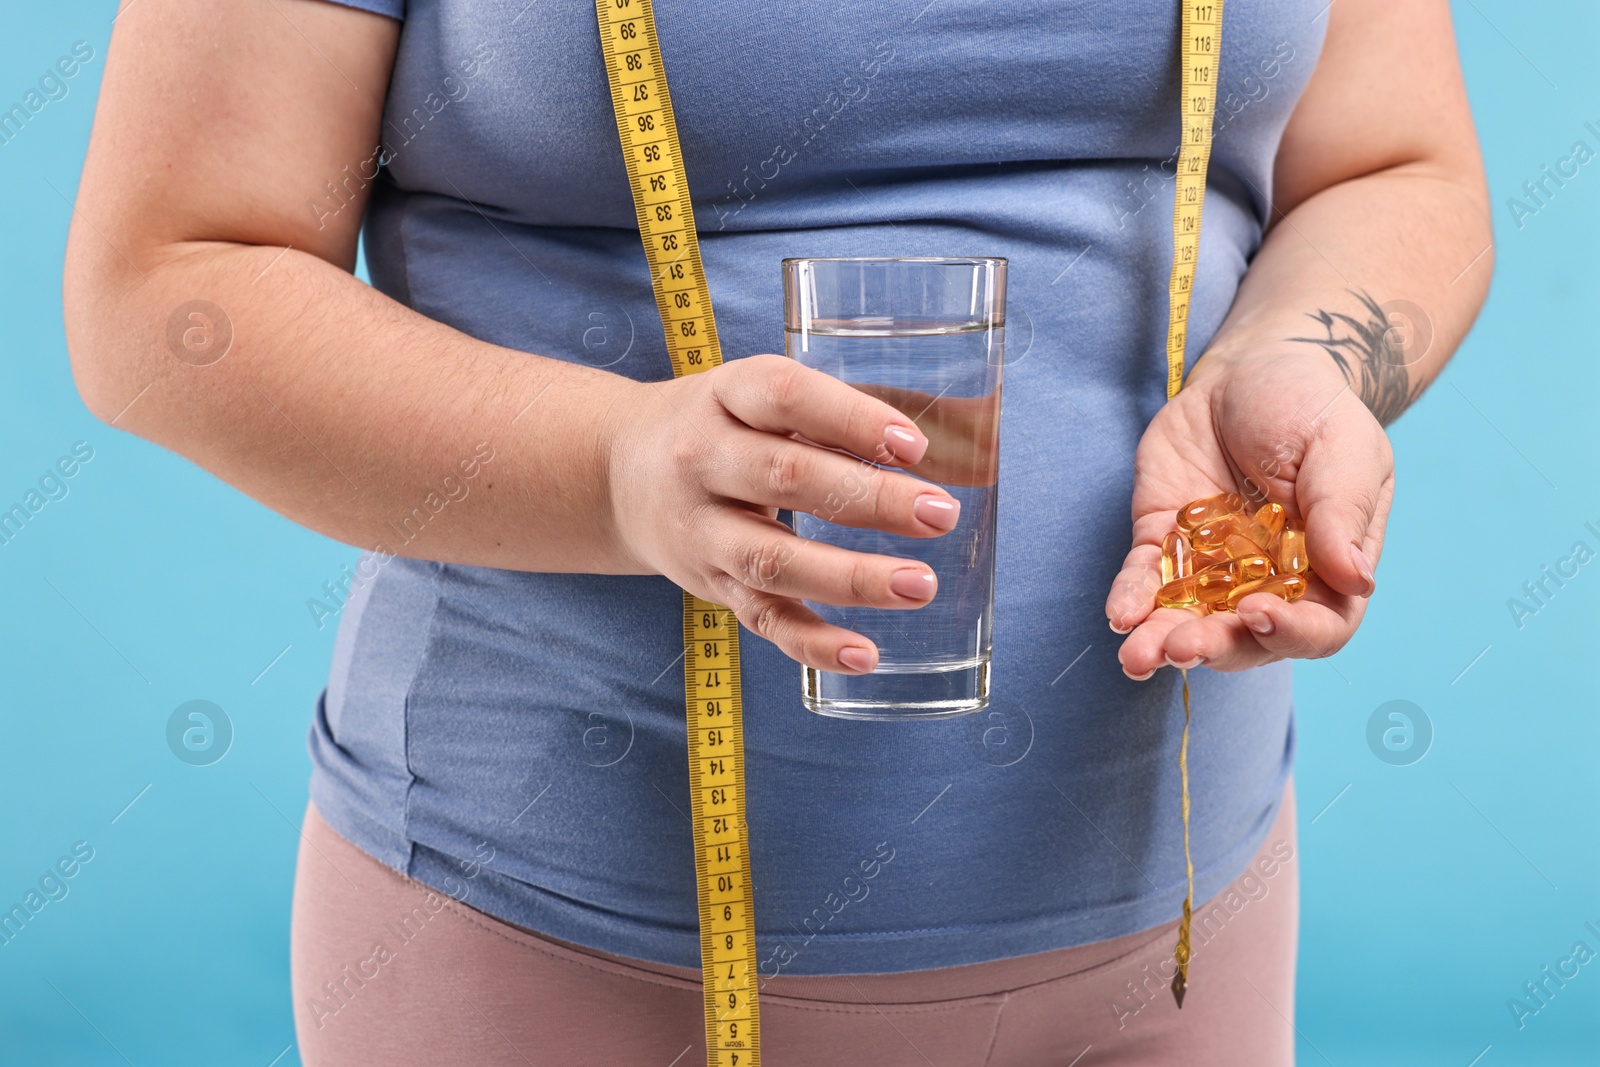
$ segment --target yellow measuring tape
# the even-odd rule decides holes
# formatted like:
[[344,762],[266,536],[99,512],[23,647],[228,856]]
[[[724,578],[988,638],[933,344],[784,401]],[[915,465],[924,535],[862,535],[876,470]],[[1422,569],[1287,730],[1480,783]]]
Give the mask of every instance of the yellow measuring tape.
[[[684,666],[691,807],[696,867],[708,1065],[712,1067],[760,1067],[755,933],[746,819],[738,625],[730,609],[683,593]],[[599,28],[617,124],[647,261],[675,377],[711,369],[722,362],[717,332],[699,251],[691,201],[650,0],[596,0]]]
[[[1211,149],[1221,43],[1223,0],[1208,2],[1182,0],[1181,37],[1181,133],[1173,212],[1174,255],[1169,284],[1169,318],[1167,338],[1167,396],[1169,400],[1182,388],[1189,308],[1197,264],[1206,181]],[[1187,753],[1190,723],[1190,694],[1186,671],[1181,671],[1184,720],[1179,752],[1184,853],[1187,883],[1175,952],[1176,971],[1170,986],[1180,1010],[1187,989],[1190,958],[1194,876],[1189,840],[1190,802]]]
[[1212,140],[1212,127],[1217,90],[1216,85],[1221,46],[1222,0],[1202,3],[1184,0],[1182,13],[1181,78],[1181,136],[1173,211],[1174,255],[1169,284],[1169,321],[1166,347],[1168,368],[1167,397],[1174,397],[1182,386],[1189,305],[1198,257],[1202,212]]
[[[730,610],[685,593],[683,621],[688,753],[709,1067],[760,1067],[755,931],[746,821],[738,626]],[[691,201],[650,0],[596,0],[597,18],[616,120],[645,253],[675,377],[707,370],[721,364],[720,346],[699,250]],[[1167,345],[1169,398],[1181,388],[1189,298],[1196,265],[1216,91],[1222,4],[1184,1],[1182,16],[1182,131],[1174,211],[1174,250]],[[1185,677],[1185,725],[1181,749],[1185,854],[1189,880],[1173,987],[1180,1007],[1187,978],[1193,871],[1188,861],[1187,682]]]

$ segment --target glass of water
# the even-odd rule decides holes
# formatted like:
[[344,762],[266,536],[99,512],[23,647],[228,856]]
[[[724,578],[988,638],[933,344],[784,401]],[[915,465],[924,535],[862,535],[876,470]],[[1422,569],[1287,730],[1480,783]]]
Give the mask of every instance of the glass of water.
[[[854,676],[802,667],[802,698],[808,710],[835,717],[888,720],[946,717],[978,711],[988,706],[994,580],[1000,403],[1004,344],[1005,258],[792,258],[783,260],[786,354],[899,408],[931,442],[921,463],[902,469],[875,462],[887,457],[862,457],[857,472],[811,512],[793,512],[797,535],[850,550],[916,559],[928,565],[937,575],[937,596],[923,608],[893,610],[808,603],[823,619],[871,638],[881,653],[875,673]],[[830,522],[848,501],[871,493],[873,480],[897,468],[940,485],[962,504],[956,529],[925,540]]]

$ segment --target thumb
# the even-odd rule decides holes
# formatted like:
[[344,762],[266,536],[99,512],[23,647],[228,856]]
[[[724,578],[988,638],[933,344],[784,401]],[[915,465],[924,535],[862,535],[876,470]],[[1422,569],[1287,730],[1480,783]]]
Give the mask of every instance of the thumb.
[[1308,556],[1311,568],[1328,586],[1345,595],[1368,597],[1375,588],[1374,570],[1380,551],[1393,488],[1393,455],[1385,432],[1364,407],[1329,415],[1310,442],[1296,474],[1296,501],[1305,522]]

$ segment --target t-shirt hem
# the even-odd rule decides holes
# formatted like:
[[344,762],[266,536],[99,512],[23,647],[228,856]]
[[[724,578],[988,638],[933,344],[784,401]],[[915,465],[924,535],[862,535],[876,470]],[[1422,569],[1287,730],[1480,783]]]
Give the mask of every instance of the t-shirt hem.
[[[1181,883],[1143,897],[1056,916],[905,930],[842,932],[797,935],[794,930],[757,930],[757,961],[769,959],[777,945],[792,949],[780,968],[783,975],[814,977],[895,973],[955,967],[1069,948],[1140,933],[1177,920],[1185,888]],[[531,895],[528,884],[485,868],[466,883],[450,858],[338,809],[330,810],[318,807],[331,826],[357,845],[405,873],[393,857],[409,857],[410,877],[490,916],[540,934],[597,951],[645,962],[696,969],[700,968],[700,937],[696,928],[666,929],[634,922],[546,891]],[[1199,915],[1245,870],[1270,832],[1282,803],[1281,779],[1279,793],[1264,813],[1257,827],[1226,855],[1195,872],[1195,915]]]
[[323,820],[341,836],[398,873],[405,875],[411,859],[412,844],[403,833],[370,816],[349,802],[337,785],[325,782],[322,774],[313,772],[309,792],[310,800]]
[[334,4],[385,16],[399,20],[403,20],[405,16],[405,0],[324,0]]

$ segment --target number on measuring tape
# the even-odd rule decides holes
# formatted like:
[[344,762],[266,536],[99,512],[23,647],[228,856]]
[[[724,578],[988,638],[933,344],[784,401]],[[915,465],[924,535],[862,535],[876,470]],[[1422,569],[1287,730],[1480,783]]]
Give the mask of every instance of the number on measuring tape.
[[1173,397],[1182,388],[1189,308],[1188,294],[1192,291],[1196,266],[1216,95],[1216,70],[1220,55],[1222,3],[1184,3],[1182,10],[1180,119],[1180,142],[1173,215],[1174,253],[1169,286],[1169,324],[1166,351],[1168,369],[1167,396]]

